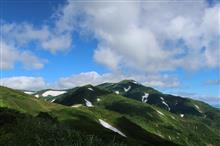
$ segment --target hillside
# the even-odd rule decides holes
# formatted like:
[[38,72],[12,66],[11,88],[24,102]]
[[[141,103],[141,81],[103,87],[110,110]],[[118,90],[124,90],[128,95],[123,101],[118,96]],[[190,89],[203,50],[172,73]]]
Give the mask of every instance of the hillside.
[[[2,126],[0,130],[0,139],[1,145],[34,145],[42,144],[46,145],[50,143],[53,145],[85,145],[87,142],[94,146],[98,145],[102,146],[109,145],[160,145],[177,145],[156,135],[145,130],[135,123],[130,120],[126,117],[118,113],[100,108],[89,108],[83,106],[79,108],[69,107],[47,102],[30,95],[25,94],[21,92],[0,86],[0,103],[1,111],[0,115],[2,120],[1,119]],[[133,130],[128,130],[125,126],[126,123]],[[75,140],[69,140],[69,138],[75,138]],[[27,128],[21,128],[25,126]]]
[[[118,83],[106,83],[96,86],[88,85],[71,89],[65,90],[65,93],[55,96],[44,97],[42,96],[38,99],[42,99],[59,104],[65,105],[78,110],[80,109],[104,118],[114,125],[117,125],[123,132],[126,131],[126,135],[131,134],[131,137],[136,137],[133,139],[139,139],[141,142],[140,135],[135,132],[130,133],[134,130],[130,127],[137,126],[143,131],[158,136],[163,139],[182,145],[208,145],[206,144],[217,145],[220,141],[220,110],[213,107],[203,102],[183,97],[165,94],[150,87],[144,86],[132,80],[125,80]],[[39,92],[43,94],[53,90],[44,90]],[[123,128],[128,123],[132,123],[132,125],[127,126]]]
[[[74,89],[73,88],[74,92],[63,94],[57,97],[54,102],[74,107],[85,105],[85,106],[99,108],[115,112],[120,114],[124,116],[144,129],[159,136],[168,140],[171,140],[177,143],[185,145],[203,145],[210,144],[217,145],[220,141],[219,125],[220,115],[220,111],[205,103],[187,98],[165,94],[154,89],[150,87],[146,87],[134,81],[126,80],[118,83],[106,83],[101,85],[95,86],[88,85]],[[191,139],[189,139],[189,135],[194,137]]]

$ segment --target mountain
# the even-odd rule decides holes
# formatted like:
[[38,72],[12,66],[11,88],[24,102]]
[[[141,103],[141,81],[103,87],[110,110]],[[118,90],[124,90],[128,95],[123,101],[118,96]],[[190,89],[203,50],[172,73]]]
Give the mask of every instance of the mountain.
[[[208,146],[206,145],[218,146],[220,142],[220,110],[200,101],[190,99],[163,93],[153,88],[142,85],[132,80],[126,80],[116,83],[106,83],[96,86],[88,85],[66,90],[54,90],[50,89],[39,91],[31,95],[27,95],[22,92],[6,88],[1,89],[5,92],[0,92],[4,97],[0,101],[4,101],[1,107],[6,107],[37,117],[41,112],[48,113],[50,117],[55,117],[58,123],[68,127],[70,127],[80,133],[85,133],[89,135],[93,134],[96,138],[101,140],[102,145],[106,145],[110,143],[109,139],[115,139],[113,144],[118,145],[122,144],[123,145],[139,146],[158,145],[176,145],[199,146]],[[20,103],[18,107],[13,102]],[[26,100],[20,100],[21,96]],[[35,96],[39,94],[39,98]],[[50,94],[49,96],[42,96]],[[11,102],[8,102],[9,98]]]
[[[180,144],[189,145],[203,145],[217,143],[219,142],[219,131],[220,127],[219,123],[220,119],[220,111],[205,103],[187,98],[165,94],[154,89],[150,87],[146,87],[134,81],[130,80],[125,80],[118,83],[106,83],[96,86],[89,85],[85,86],[79,87],[72,89],[73,92],[66,93],[58,96],[54,102],[65,105],[75,107],[84,105],[86,106],[100,108],[109,110],[120,114],[124,116],[128,119],[132,121],[146,130],[157,135]],[[212,137],[216,137],[216,139],[214,138],[209,139],[207,135],[212,135]],[[195,136],[193,139],[189,139],[189,135]]]
[[108,83],[102,84],[97,86],[100,88],[109,91],[115,92],[119,92],[118,94],[128,98],[137,100],[142,102],[145,103],[156,106],[175,114],[179,115],[180,117],[189,116],[196,116],[206,121],[206,119],[210,119],[214,120],[211,123],[215,124],[218,128],[220,127],[220,123],[217,121],[220,121],[219,113],[219,109],[213,107],[203,102],[189,98],[185,98],[168,94],[164,94],[150,87],[147,87],[137,83],[136,81],[130,80],[125,80],[118,83]]
[[[26,94],[20,91],[10,89],[4,87],[0,87],[0,121],[1,125],[0,132],[0,145],[4,146],[37,145],[78,145],[83,146],[87,145],[96,146],[105,146],[144,145],[170,145],[177,146],[178,144],[173,143],[145,130],[135,123],[120,114],[100,108],[89,108],[83,106],[79,108],[65,106],[48,102],[31,95]],[[124,127],[125,122],[130,128]],[[136,133],[132,132],[136,131]]]

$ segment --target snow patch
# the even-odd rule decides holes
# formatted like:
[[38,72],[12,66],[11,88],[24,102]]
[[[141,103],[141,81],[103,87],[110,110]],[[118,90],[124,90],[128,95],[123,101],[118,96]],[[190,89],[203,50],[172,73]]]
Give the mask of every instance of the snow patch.
[[198,105],[194,105],[199,112],[202,113],[202,112]]
[[104,127],[113,131],[119,134],[124,137],[128,137],[126,135],[121,132],[121,131],[114,127],[109,124],[101,119],[99,119],[100,124]]
[[184,116],[184,114],[180,114],[180,117],[183,118]]
[[23,93],[31,95],[35,93],[35,92],[30,91],[26,91]]
[[52,100],[50,101],[53,102],[56,100],[54,99]]
[[139,84],[135,81],[133,81],[134,84]]
[[160,99],[161,99],[163,104],[168,108],[168,111],[170,111],[170,109],[169,105],[165,102],[163,97],[160,97]]
[[80,104],[76,104],[74,105],[73,105],[70,107],[77,108],[79,107],[83,105]]
[[142,102],[146,103],[148,100],[149,93],[148,95],[148,93],[144,93],[144,95],[142,97]]
[[159,98],[163,101],[164,101],[164,98],[162,97]]
[[115,91],[116,94],[119,94],[119,91]]
[[129,88],[124,88],[124,91],[127,92],[131,89],[131,86],[127,87]]
[[160,111],[156,110],[158,113],[164,116],[165,115],[161,112]]
[[83,100],[87,103],[85,103],[87,107],[93,107],[93,104],[89,101],[86,99]]
[[88,88],[88,90],[93,91],[95,91],[91,88]]
[[56,96],[66,93],[66,91],[57,91],[53,90],[49,90],[45,92],[41,95],[44,97],[51,96]]
[[169,112],[170,110],[170,108],[168,104],[164,101],[162,101],[163,104],[167,106],[168,110]]
[[38,93],[37,95],[35,95],[36,98],[40,98],[39,97]]

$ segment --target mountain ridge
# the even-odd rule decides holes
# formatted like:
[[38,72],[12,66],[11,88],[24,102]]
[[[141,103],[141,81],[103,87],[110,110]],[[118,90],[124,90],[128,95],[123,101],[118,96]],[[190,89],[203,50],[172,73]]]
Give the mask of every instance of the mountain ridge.
[[[12,90],[12,89],[0,87],[0,103],[0,107],[5,107],[29,114],[35,115],[35,116],[41,112],[45,112],[70,126],[74,129],[91,133],[97,136],[105,141],[105,135],[117,136],[119,138],[117,142],[124,142],[128,145],[159,145],[163,144],[174,145],[187,145],[191,146],[210,145],[217,146],[220,141],[220,110],[217,109],[203,102],[195,100],[167,94],[163,94],[163,93],[150,87],[146,87],[132,80],[124,80],[117,83],[106,83],[95,86],[91,85],[87,85],[65,90],[56,90],[52,89],[39,91],[32,95],[23,93],[25,91]],[[97,127],[101,126],[100,131],[90,127]],[[42,96],[36,97],[36,93],[39,95],[45,95],[45,91],[48,96]],[[105,132],[109,128],[109,134]],[[53,96],[53,92],[58,96]],[[57,95],[60,91],[62,94]],[[101,128],[106,128],[105,130]]]

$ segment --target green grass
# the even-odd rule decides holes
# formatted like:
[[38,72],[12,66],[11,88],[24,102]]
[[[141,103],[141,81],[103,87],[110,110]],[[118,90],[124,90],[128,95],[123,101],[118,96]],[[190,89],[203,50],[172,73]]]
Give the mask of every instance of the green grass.
[[45,113],[39,113],[36,117],[26,114],[22,114],[13,110],[6,109],[4,108],[0,108],[0,122],[1,126],[0,131],[0,145],[3,146],[42,146],[40,145],[47,146],[103,146],[125,146],[125,144],[121,142],[118,142],[114,139],[105,140],[95,135],[88,134],[72,128],[65,124],[59,123],[56,119]]
[[[210,126],[210,124],[205,124],[201,119],[202,117],[193,116],[191,115],[186,115],[183,119],[178,115],[169,112],[160,108],[148,104],[144,104],[135,100],[130,99],[114,94],[108,94],[110,95],[100,96],[101,101],[95,104],[101,108],[107,109],[121,114],[131,121],[138,125],[144,129],[165,139],[170,140],[178,144],[194,146],[197,145],[199,146],[208,144],[217,145],[220,141],[219,129],[216,129],[216,126]],[[164,115],[159,114],[157,111],[161,111]],[[214,121],[210,121],[211,123]]]
[[[95,139],[91,145],[126,145],[130,146],[139,145],[153,145],[160,142],[161,138],[155,135],[154,136],[153,142],[143,142],[143,138],[143,136],[141,140],[134,137],[138,137],[138,133],[132,136],[133,131],[128,131],[126,134],[130,135],[126,138],[125,138],[114,132],[110,130],[105,128],[99,123],[98,119],[102,119],[119,129],[125,131],[118,125],[123,125],[119,121],[123,116],[119,113],[105,109],[103,109],[98,107],[90,108],[84,106],[79,108],[74,108],[51,103],[41,100],[37,99],[33,97],[22,93],[23,92],[16,91],[6,88],[1,87],[0,98],[4,103],[2,107],[6,107],[20,112],[25,114],[25,118],[20,118],[22,119],[16,122],[18,123],[8,126],[13,128],[8,130],[6,125],[2,126],[4,130],[0,130],[1,134],[1,140],[2,144],[11,145],[42,145],[43,142],[45,146],[46,145],[87,145],[88,140],[83,141],[80,139],[91,139],[91,135],[101,143],[96,143]],[[51,122],[48,126],[48,121],[44,122],[40,121],[40,122],[35,118],[38,114],[43,112],[48,114],[45,114],[55,119],[57,123],[51,127]],[[81,133],[78,138],[74,133],[75,130],[77,133]],[[147,138],[154,134],[146,134],[144,137]],[[83,135],[89,135],[86,137],[80,137]],[[11,142],[7,140],[12,139]],[[167,142],[166,139],[162,141]],[[63,143],[65,141],[68,143]],[[57,128],[57,124],[59,125]],[[136,125],[135,123],[132,124]]]

